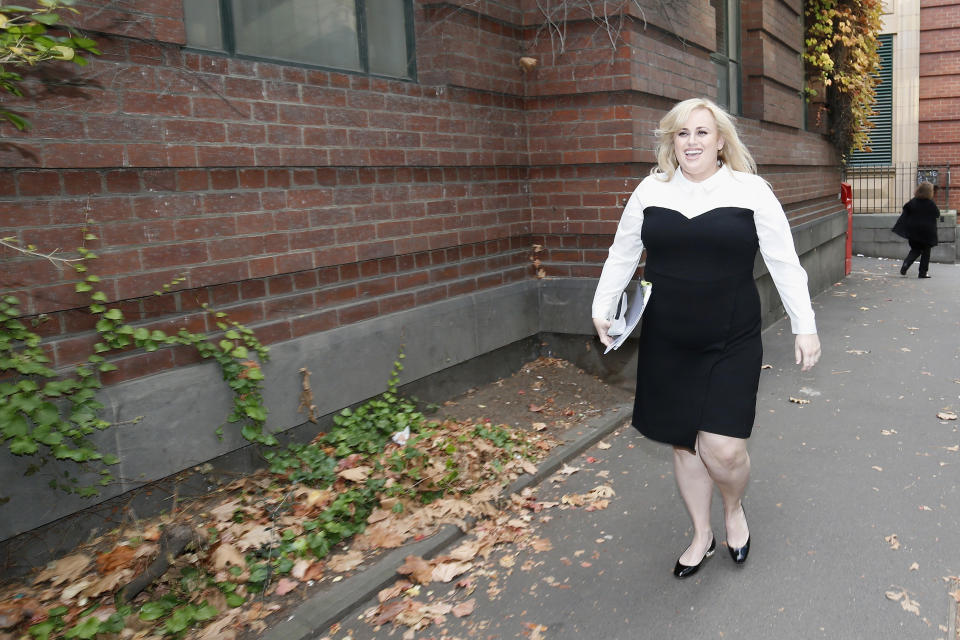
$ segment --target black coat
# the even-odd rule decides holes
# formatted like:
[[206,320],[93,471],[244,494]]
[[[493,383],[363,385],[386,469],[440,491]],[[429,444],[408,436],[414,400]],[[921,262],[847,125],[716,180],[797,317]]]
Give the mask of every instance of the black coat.
[[902,212],[892,230],[896,234],[909,240],[932,246],[938,245],[937,230],[937,225],[940,215],[939,209],[931,199],[921,198],[914,198],[904,204]]

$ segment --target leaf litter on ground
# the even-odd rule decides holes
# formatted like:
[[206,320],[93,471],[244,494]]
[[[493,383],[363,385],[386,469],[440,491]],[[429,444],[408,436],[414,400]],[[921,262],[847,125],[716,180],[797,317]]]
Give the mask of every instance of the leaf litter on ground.
[[[258,634],[267,628],[263,619],[283,608],[278,599],[328,578],[357,569],[371,550],[401,546],[405,541],[426,537],[448,522],[467,529],[468,518],[475,521],[473,528],[485,541],[474,550],[461,549],[448,557],[437,558],[411,572],[417,582],[450,582],[473,567],[472,558],[489,554],[491,545],[517,542],[526,532],[497,502],[504,487],[524,473],[536,473],[535,463],[559,443],[548,435],[464,420],[428,424],[419,436],[403,447],[390,441],[379,454],[340,460],[334,481],[327,487],[312,487],[265,470],[229,483],[195,504],[182,503],[177,515],[165,514],[100,536],[69,555],[55,561],[27,581],[6,583],[0,591],[0,625],[17,636],[32,635],[40,640],[84,633],[78,625],[95,608],[96,624],[111,622],[116,630],[132,629],[137,637],[164,635],[174,629],[181,638],[233,638],[246,631]],[[308,523],[339,518],[332,505],[351,512],[350,496],[367,489],[371,481],[378,481],[377,503],[356,535],[344,537],[349,546],[332,555],[311,553]],[[124,610],[113,607],[113,598],[161,552],[156,539],[174,523],[189,523],[209,541],[170,560],[168,569]],[[382,621],[396,620],[412,628],[422,628],[449,614],[467,616],[474,604],[461,602],[449,604],[415,603],[377,614]],[[194,616],[181,628],[170,624],[180,610]],[[525,508],[533,503],[526,497],[515,496]]]

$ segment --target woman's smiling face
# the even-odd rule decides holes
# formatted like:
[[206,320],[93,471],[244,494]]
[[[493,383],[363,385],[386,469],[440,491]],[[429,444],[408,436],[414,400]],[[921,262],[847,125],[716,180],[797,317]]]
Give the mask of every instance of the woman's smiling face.
[[718,153],[723,146],[724,142],[718,131],[717,124],[711,112],[703,108],[698,108],[691,112],[687,120],[673,137],[674,150],[680,168],[687,179],[696,182],[702,182],[718,171]]

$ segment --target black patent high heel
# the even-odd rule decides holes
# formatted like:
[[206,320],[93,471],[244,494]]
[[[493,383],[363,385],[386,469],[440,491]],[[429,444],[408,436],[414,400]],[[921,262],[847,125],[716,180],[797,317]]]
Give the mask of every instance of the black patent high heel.
[[[731,547],[728,543],[727,547],[732,559],[736,564],[741,565],[745,562],[749,553],[751,539],[749,534],[746,543],[742,546],[737,548]],[[746,518],[745,513],[745,509],[741,503],[741,508],[744,514],[744,518]]]
[[736,564],[741,565],[746,561],[750,547],[750,539],[749,537],[744,546],[737,548],[735,548],[728,546],[728,550],[733,560]]
[[674,569],[674,575],[678,578],[686,578],[696,573],[700,568],[706,559],[710,558],[715,553],[716,545],[716,540],[713,538],[710,546],[704,556],[698,564],[691,566],[682,564],[679,559],[678,559]]

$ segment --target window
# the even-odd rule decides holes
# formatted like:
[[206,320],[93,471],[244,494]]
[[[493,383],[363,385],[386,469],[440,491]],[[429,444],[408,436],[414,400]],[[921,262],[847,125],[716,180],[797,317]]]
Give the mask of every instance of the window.
[[710,56],[717,75],[717,102],[732,114],[739,114],[741,110],[740,49],[740,17],[738,0],[710,0],[710,4],[715,13],[716,35],[716,51]]
[[271,60],[400,78],[414,77],[412,13],[411,0],[183,0],[188,46],[199,49],[219,51],[243,57]]
[[893,90],[892,84],[893,68],[893,34],[878,35],[879,46],[878,51],[881,66],[878,72],[879,82],[875,87],[875,102],[873,106],[874,114],[869,119],[873,126],[869,133],[868,151],[853,151],[850,155],[850,165],[867,165],[890,164],[892,160]]

